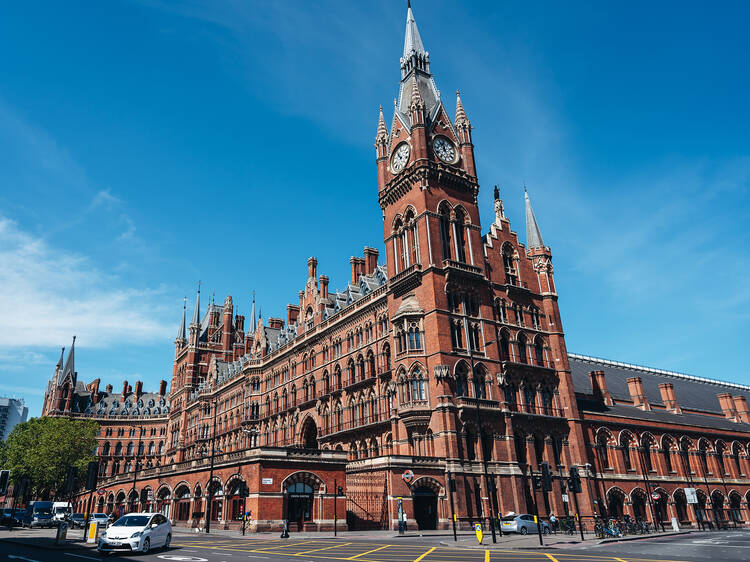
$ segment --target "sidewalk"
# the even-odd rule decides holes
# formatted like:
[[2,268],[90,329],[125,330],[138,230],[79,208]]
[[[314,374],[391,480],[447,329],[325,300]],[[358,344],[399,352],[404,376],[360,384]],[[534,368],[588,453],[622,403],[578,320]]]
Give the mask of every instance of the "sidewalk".
[[33,530],[25,529],[15,529],[11,531],[4,529],[0,530],[0,541],[27,546],[52,550],[64,550],[69,551],[74,550],[89,551],[96,548],[96,543],[86,543],[83,537],[83,530],[79,529],[69,530],[65,541],[59,544],[55,542],[57,528],[47,529],[37,529]]

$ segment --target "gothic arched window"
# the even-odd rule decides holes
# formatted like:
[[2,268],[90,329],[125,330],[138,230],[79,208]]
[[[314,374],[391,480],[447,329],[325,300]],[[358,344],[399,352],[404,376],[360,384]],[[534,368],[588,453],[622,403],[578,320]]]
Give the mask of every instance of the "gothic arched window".
[[451,233],[450,210],[447,203],[443,203],[438,210],[439,214],[439,220],[441,243],[443,258],[445,260],[451,259],[451,244],[452,238]]

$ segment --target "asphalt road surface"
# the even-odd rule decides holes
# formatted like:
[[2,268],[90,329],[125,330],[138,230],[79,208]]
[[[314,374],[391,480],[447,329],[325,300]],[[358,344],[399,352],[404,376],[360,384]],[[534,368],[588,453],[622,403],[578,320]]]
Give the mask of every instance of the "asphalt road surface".
[[[675,537],[667,537],[602,545],[552,550],[518,550],[457,548],[433,544],[418,544],[400,539],[393,539],[376,541],[319,538],[297,539],[268,538],[255,536],[247,538],[195,535],[179,535],[174,538],[173,547],[168,550],[158,550],[148,554],[110,555],[110,559],[156,562],[168,561],[181,562],[239,562],[270,561],[319,562],[349,560],[361,562],[497,562],[503,561],[604,562],[624,562],[731,561],[750,560],[750,530],[709,533],[697,533]],[[29,562],[101,560],[94,550],[78,548],[63,552],[13,544],[1,540],[0,545],[0,560],[24,560]]]

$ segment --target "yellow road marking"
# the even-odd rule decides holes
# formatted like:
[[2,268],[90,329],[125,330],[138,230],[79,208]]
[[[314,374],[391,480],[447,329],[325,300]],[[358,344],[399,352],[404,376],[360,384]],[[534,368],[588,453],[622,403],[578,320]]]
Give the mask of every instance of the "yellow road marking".
[[314,543],[322,542],[324,541],[316,540],[309,540],[305,541],[302,541],[294,543],[288,543],[275,546],[263,547],[263,550],[283,548],[290,546],[293,546]]
[[295,553],[295,555],[303,555],[308,553],[326,550],[338,548],[348,545],[352,544],[351,542],[348,542],[344,543],[331,546],[319,548],[314,549],[301,552]]
[[484,561],[486,562],[490,562],[490,551],[488,548],[486,551],[485,549],[485,554]]
[[385,549],[386,548],[388,548],[392,545],[386,545],[355,555],[348,558],[346,559],[349,560],[354,560],[360,557],[370,553]]
[[419,562],[432,552],[436,550],[436,547],[432,547],[427,551],[414,560],[414,562]]
[[620,558],[614,558],[615,561],[620,562],[628,562]]
[[548,553],[543,553],[553,562],[560,562],[557,559],[550,554]]

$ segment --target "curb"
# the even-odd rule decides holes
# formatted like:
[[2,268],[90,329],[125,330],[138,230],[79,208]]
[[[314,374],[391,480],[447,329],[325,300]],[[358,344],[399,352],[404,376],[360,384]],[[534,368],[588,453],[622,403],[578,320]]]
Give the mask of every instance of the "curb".
[[667,537],[691,534],[696,531],[691,530],[687,531],[677,531],[639,535],[631,535],[620,537],[604,539],[600,539],[597,544],[605,544],[638,540],[662,537]]

